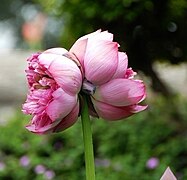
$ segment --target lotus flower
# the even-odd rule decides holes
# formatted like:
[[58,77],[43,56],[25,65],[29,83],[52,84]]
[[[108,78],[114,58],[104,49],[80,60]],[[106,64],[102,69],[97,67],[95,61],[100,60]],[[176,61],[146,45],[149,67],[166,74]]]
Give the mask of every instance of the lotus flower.
[[130,68],[128,68],[128,59],[126,53],[122,52],[118,52],[119,44],[113,41],[113,34],[109,33],[106,31],[102,32],[99,30],[95,32],[79,38],[71,48],[69,52],[75,56],[79,61],[82,68],[84,74],[83,79],[82,91],[88,96],[90,113],[91,115],[100,117],[107,120],[119,120],[130,116],[138,112],[145,110],[148,107],[146,106],[139,105],[140,102],[144,100],[146,96],[145,87],[144,83],[140,80],[135,80],[134,78],[135,72]]
[[30,124],[26,128],[31,131],[38,134],[42,134],[61,131],[69,127],[76,122],[79,113],[80,105],[78,97],[86,96],[88,101],[90,115],[108,120],[119,120],[130,116],[147,108],[147,106],[138,105],[140,102],[144,100],[146,96],[144,83],[140,80],[134,79],[135,72],[130,68],[128,68],[128,59],[126,53],[118,51],[119,44],[113,41],[113,34],[109,33],[106,31],[102,32],[99,30],[95,32],[82,37],[77,40],[68,52],[68,51],[62,48],[55,48],[49,49],[41,53],[37,53],[31,56],[28,60],[28,69],[26,70],[29,87],[29,91],[26,102],[23,106],[23,113],[32,115],[32,119]]
[[82,75],[75,58],[75,60],[70,59],[67,54],[67,50],[60,48],[53,48],[40,53],[33,54],[28,60],[28,69],[26,70],[29,87],[29,93],[26,101],[23,107],[23,111],[25,114],[29,114],[33,116],[30,124],[26,127],[28,130],[38,134],[42,134],[61,131],[69,127],[76,122],[78,115],[79,111],[79,107],[78,94],[81,88],[82,82]]

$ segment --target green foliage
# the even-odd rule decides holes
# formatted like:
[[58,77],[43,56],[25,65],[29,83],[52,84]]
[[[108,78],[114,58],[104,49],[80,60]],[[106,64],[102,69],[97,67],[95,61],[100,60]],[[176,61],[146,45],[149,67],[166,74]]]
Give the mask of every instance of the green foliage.
[[179,18],[183,16],[184,15],[187,8],[187,2],[184,0],[171,0],[170,8],[171,12],[172,15],[178,17]]
[[[167,100],[161,97],[155,97],[155,100],[148,102],[149,106],[148,110],[133,116],[123,121],[110,122],[99,119],[92,119],[92,123],[94,146],[96,165],[96,176],[98,180],[108,179],[111,180],[119,180],[123,179],[132,180],[140,179],[147,180],[158,180],[168,165],[179,178],[187,179],[187,164],[186,160],[187,154],[187,141],[186,137],[187,119],[187,101],[180,98],[175,98]],[[16,180],[25,179],[30,180],[34,179],[39,180],[46,180],[51,178],[46,173],[53,172],[54,180],[76,180],[85,178],[84,159],[81,125],[80,120],[72,127],[61,133],[41,136],[30,133],[24,127],[30,118],[19,113],[5,125],[0,127],[0,179],[8,179]],[[158,167],[150,169],[145,165],[151,157],[156,157],[159,161]],[[37,174],[36,170],[38,165],[44,166],[44,172]],[[20,160],[24,157],[29,158],[30,162],[24,166],[24,163]]]

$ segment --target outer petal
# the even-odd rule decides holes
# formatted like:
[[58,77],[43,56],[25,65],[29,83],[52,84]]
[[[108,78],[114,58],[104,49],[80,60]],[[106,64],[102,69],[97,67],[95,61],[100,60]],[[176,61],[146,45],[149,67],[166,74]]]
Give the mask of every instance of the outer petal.
[[99,33],[93,34],[96,36],[92,36],[89,38],[93,38],[98,40],[102,40],[111,41],[112,43],[113,39],[113,34],[108,32],[109,31],[104,31]]
[[91,39],[88,39],[87,47],[84,62],[85,72],[85,76],[87,80],[91,82],[95,85],[99,85],[105,83],[111,79],[115,72],[117,68],[118,64],[118,44],[113,42],[101,40],[96,40],[93,38],[89,38]]
[[88,34],[84,36],[83,36],[76,41],[78,41],[86,39],[92,38],[96,39],[101,40],[113,41],[113,34],[108,32],[109,31],[103,31],[102,33],[100,29],[92,33]]
[[77,103],[71,112],[62,120],[61,121],[53,130],[53,132],[59,132],[64,130],[71,126],[77,121],[79,112],[79,102],[77,102]]
[[49,49],[45,51],[41,54],[39,55],[38,60],[39,58],[39,63],[43,65],[47,68],[48,68],[53,61],[60,56],[61,57],[62,55],[67,53],[68,51],[66,49],[62,48],[52,48],[50,49]]
[[34,123],[26,126],[26,130],[27,129],[32,132],[38,134],[45,134],[52,133],[54,128],[60,123],[61,119],[59,119],[50,124],[44,126],[40,128],[37,128],[35,124]]
[[62,48],[58,47],[60,48],[54,48],[48,49],[42,53],[44,54],[48,54],[48,53],[52,54],[61,55],[66,54],[68,51],[66,49]]
[[56,121],[57,119],[61,119],[68,115],[71,112],[77,101],[77,96],[72,96],[68,94],[60,88],[55,91],[54,91],[52,95],[54,99],[53,100],[48,106],[46,109],[46,112],[52,121]]
[[86,51],[87,39],[82,39],[84,40],[77,40],[73,46],[71,48],[69,52],[70,52],[76,56],[80,63],[82,67],[83,67],[84,62],[83,64],[85,52]]
[[84,58],[87,46],[87,43],[89,38],[93,38],[99,40],[99,41],[102,40],[112,41],[113,39],[113,34],[112,34],[107,31],[101,32],[101,30],[98,30],[94,32],[81,37],[75,42],[69,51],[70,52],[74,54],[78,59],[80,63],[82,66],[83,68],[84,64]]
[[95,99],[115,106],[126,106],[136,104],[143,100],[143,96],[145,99],[145,85],[140,81],[131,80],[127,79],[113,79],[107,83],[102,85],[97,88],[95,94],[93,95]]
[[177,179],[174,175],[170,168],[168,166],[167,168],[162,176],[160,180],[177,180]]
[[36,129],[35,125],[33,124],[26,126],[27,129],[32,132],[38,134],[47,134],[55,132],[59,132],[64,130],[71,126],[77,121],[79,112],[79,104],[77,101],[77,103],[73,109],[65,118],[54,121],[54,122],[39,129]]
[[53,61],[57,58],[58,58],[59,55],[53,54],[48,53],[47,55],[47,53],[43,54],[43,53],[37,58],[39,59],[39,63],[43,65],[45,68],[49,68],[49,67]]
[[86,49],[88,38],[96,35],[97,34],[98,34],[102,31],[100,30],[97,31],[84,36],[80,37],[73,45],[69,51],[70,52],[74,54],[78,59],[80,63],[82,66],[83,68],[84,62],[83,64],[84,58],[84,57]]
[[80,70],[76,64],[76,63],[69,59],[63,56],[60,56],[52,62],[48,70],[55,80],[59,86],[63,88],[67,93],[70,93],[75,94],[79,92],[81,87],[82,81],[82,75]]
[[100,28],[99,30],[96,31],[83,36],[79,38],[76,42],[78,41],[87,39],[95,36],[96,35],[100,34],[101,32]]
[[94,105],[96,111],[101,118],[108,120],[120,120],[124,118],[126,118],[134,114],[144,110],[148,107],[146,106],[142,106],[138,105],[128,106],[120,107],[114,106],[92,99],[92,101]]
[[128,58],[126,54],[127,53],[122,52],[118,52],[118,65],[115,73],[112,78],[113,79],[119,78],[123,78],[125,76],[128,64]]

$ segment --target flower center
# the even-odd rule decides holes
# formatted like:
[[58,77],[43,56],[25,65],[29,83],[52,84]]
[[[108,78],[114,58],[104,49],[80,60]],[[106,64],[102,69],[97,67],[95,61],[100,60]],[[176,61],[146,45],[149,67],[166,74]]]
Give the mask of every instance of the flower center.
[[96,90],[96,86],[92,84],[92,83],[85,79],[84,79],[82,87],[82,90],[85,94],[92,95],[94,94]]

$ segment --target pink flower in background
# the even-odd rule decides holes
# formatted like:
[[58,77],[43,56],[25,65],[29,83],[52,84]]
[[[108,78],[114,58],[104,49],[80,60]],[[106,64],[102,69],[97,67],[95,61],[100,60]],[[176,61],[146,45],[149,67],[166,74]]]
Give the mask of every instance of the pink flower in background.
[[46,167],[44,165],[40,164],[36,166],[35,166],[34,170],[36,174],[42,174],[46,171]]
[[51,170],[47,170],[44,174],[46,179],[50,180],[53,179],[54,179],[55,176],[55,172]]
[[4,162],[0,161],[0,172],[5,170],[6,166]]
[[84,79],[82,89],[84,93],[88,95],[90,104],[89,106],[91,115],[100,117],[109,120],[118,120],[132,115],[135,113],[145,110],[148,107],[146,106],[139,105],[140,102],[144,100],[146,96],[145,87],[144,83],[140,80],[135,80],[134,78],[135,72],[130,68],[128,68],[128,59],[126,53],[118,51],[119,44],[113,41],[113,34],[109,33],[106,31],[102,32],[99,30],[95,32],[82,37],[77,40],[70,50],[70,54],[71,53],[76,56],[80,63],[82,67],[84,74]]
[[78,94],[81,88],[82,82],[82,75],[80,70],[76,62],[70,58],[66,57],[67,51],[62,48],[53,48],[55,49],[50,49],[41,53],[37,53],[31,56],[28,60],[28,67],[26,71],[29,88],[29,93],[26,101],[23,107],[23,112],[26,114],[30,114],[33,116],[30,124],[26,127],[28,130],[38,134],[42,134],[61,131],[67,128],[76,122],[78,115],[79,111],[79,107]]
[[30,160],[28,156],[25,155],[21,157],[20,160],[20,165],[24,167],[28,167],[30,163]]
[[159,164],[159,159],[155,157],[152,157],[149,159],[148,160],[146,163],[146,167],[149,169],[155,169]]

